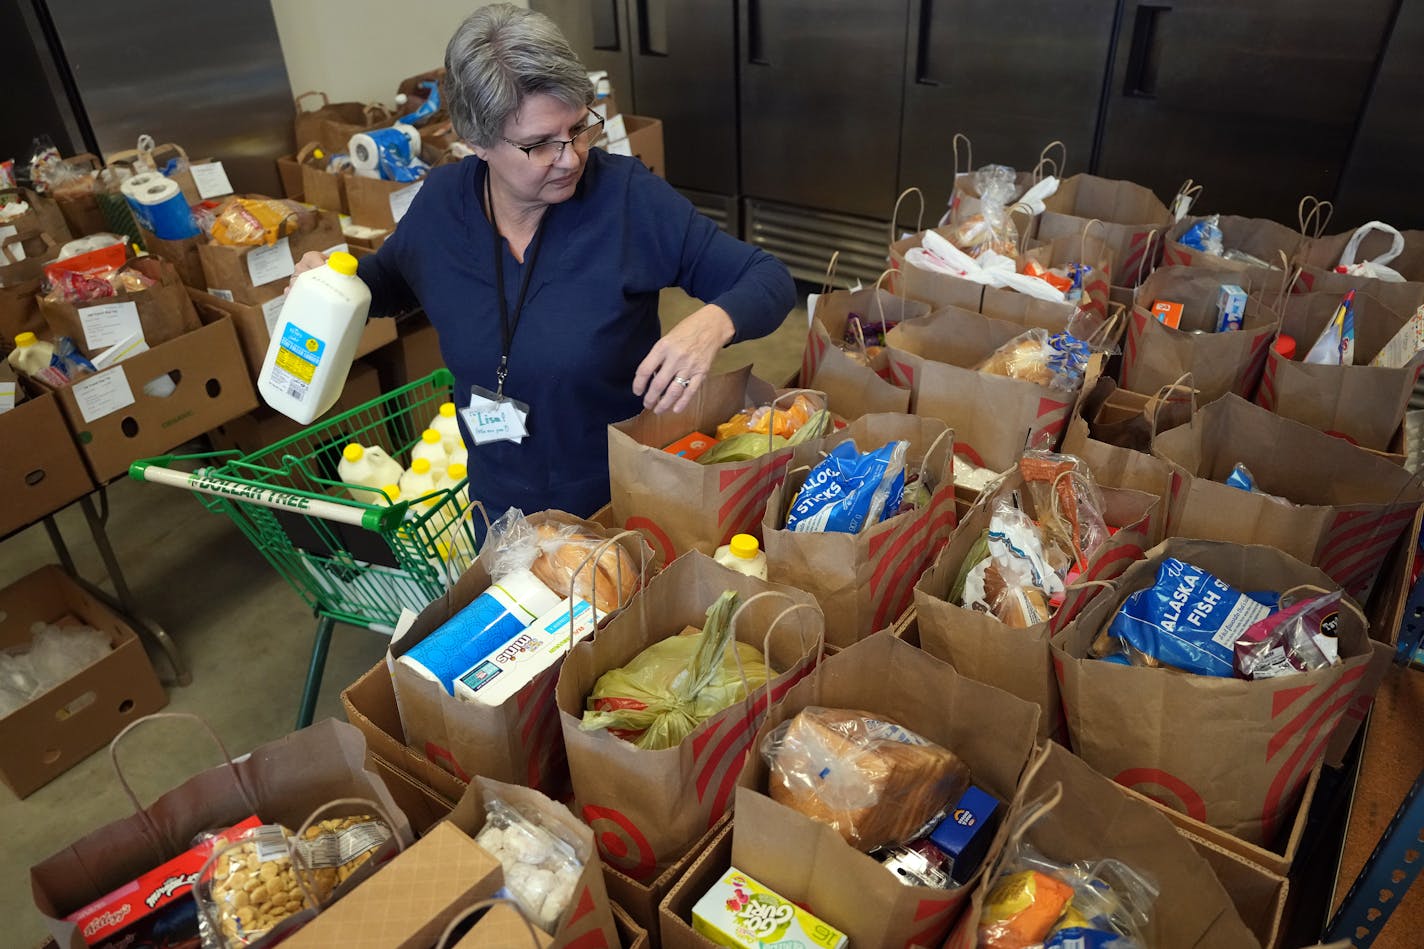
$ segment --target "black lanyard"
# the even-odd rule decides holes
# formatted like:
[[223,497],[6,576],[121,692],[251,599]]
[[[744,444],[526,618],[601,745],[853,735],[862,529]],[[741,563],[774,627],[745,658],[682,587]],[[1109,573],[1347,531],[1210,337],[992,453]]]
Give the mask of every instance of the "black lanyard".
[[544,233],[544,222],[553,208],[546,208],[534,235],[531,247],[524,264],[524,273],[516,302],[512,322],[507,305],[503,272],[502,237],[498,229],[493,203],[488,168],[486,168],[485,191],[488,218],[494,239],[496,282],[501,322],[502,354],[496,373],[497,381],[496,395],[502,398],[504,385],[508,374],[508,364],[513,338],[521,320],[523,307],[530,280],[538,259]]

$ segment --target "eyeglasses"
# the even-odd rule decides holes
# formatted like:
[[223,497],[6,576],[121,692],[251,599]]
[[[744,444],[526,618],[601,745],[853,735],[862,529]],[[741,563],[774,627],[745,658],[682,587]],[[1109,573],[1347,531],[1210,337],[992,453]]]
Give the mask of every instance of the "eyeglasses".
[[590,111],[593,122],[577,133],[569,140],[549,140],[531,145],[521,145],[504,137],[503,141],[524,152],[531,161],[542,167],[553,166],[562,156],[566,146],[573,145],[576,151],[587,151],[598,139],[602,133],[604,120]]

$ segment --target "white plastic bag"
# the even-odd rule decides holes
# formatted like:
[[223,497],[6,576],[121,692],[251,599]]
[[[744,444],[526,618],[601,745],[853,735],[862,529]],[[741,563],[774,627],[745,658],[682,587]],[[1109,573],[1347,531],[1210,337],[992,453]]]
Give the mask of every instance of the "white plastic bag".
[[[1392,282],[1404,282],[1405,278],[1398,272],[1387,266],[1402,253],[1405,247],[1404,238],[1400,231],[1389,225],[1379,221],[1371,221],[1356,230],[1343,250],[1336,270],[1341,273]],[[1355,262],[1364,236],[1373,231],[1391,234],[1393,238],[1391,249],[1369,261]]]

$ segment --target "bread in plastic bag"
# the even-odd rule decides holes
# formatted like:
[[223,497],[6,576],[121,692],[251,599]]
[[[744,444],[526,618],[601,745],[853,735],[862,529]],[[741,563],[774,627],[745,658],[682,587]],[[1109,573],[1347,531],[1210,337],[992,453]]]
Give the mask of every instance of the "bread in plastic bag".
[[486,822],[475,841],[499,861],[504,872],[506,885],[527,917],[549,933],[553,933],[571,901],[583,868],[574,845],[537,820],[526,815],[513,806],[486,793]]
[[862,711],[808,707],[767,734],[760,749],[770,768],[770,798],[835,829],[850,845],[865,852],[915,839],[931,818],[953,801],[969,786],[969,770],[957,756],[887,718]]
[[988,250],[1007,257],[1015,257],[1020,235],[1007,207],[1018,189],[1014,169],[1003,165],[984,165],[974,173],[974,183],[980,198],[980,212],[966,218],[952,230],[949,239],[955,246],[974,257]]
[[976,368],[981,372],[1008,377],[1064,391],[1076,391],[1081,387],[1092,350],[1088,343],[1065,332],[1051,334],[1043,329],[1034,327],[1001,346]]
[[774,673],[764,663],[760,649],[732,639],[731,620],[740,599],[734,591],[725,591],[708,610],[704,629],[694,634],[669,637],[646,648],[624,666],[601,674],[589,695],[580,727],[587,731],[602,729],[645,750],[657,750],[675,747],[705,721],[764,686]]
[[[639,586],[639,567],[619,543],[609,543],[606,538],[585,531],[568,522],[546,521],[534,528],[536,553],[529,567],[532,573],[555,593],[564,598],[577,598],[593,603],[598,614],[605,616],[626,605]],[[597,559],[591,555],[602,547]]]
[[1062,576],[1071,565],[1069,554],[1046,540],[1038,525],[1005,497],[995,501],[981,558],[964,572],[960,602],[964,607],[993,615],[1006,625],[1016,628],[1027,628],[1047,621],[1052,615],[1051,599],[1065,590]]
[[211,232],[211,239],[218,244],[232,246],[257,246],[274,244],[298,215],[298,209],[289,202],[273,199],[233,198],[224,204],[215,216]]

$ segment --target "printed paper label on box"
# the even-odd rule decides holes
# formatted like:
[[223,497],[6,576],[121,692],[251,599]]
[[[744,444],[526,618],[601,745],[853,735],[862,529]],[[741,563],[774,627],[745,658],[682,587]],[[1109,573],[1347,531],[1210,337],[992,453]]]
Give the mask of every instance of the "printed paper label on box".
[[92,351],[112,346],[136,335],[141,335],[142,331],[136,304],[131,301],[118,303],[102,304],[78,308],[78,313],[85,339],[85,348]]
[[628,133],[624,116],[620,113],[612,118],[605,121],[604,133],[610,142],[614,142],[628,137]]
[[124,367],[118,366],[73,383],[71,389],[85,422],[89,423],[134,404],[135,400]]
[[254,287],[259,287],[278,280],[290,278],[294,273],[294,262],[291,255],[288,238],[283,237],[271,246],[256,248],[249,252],[246,259],[251,282]]
[[286,300],[286,295],[281,295],[261,305],[269,336],[275,333],[275,329]]
[[392,216],[395,222],[399,223],[408,210],[411,204],[423,185],[423,180],[407,187],[392,192],[387,196]]
[[632,157],[633,155],[629,141],[626,137],[617,141],[613,141],[609,143],[606,150],[611,154],[622,155]]
[[217,288],[208,287],[207,292],[212,295],[227,302],[234,302],[234,295],[230,290]]
[[0,414],[9,411],[15,407],[16,403],[16,383],[12,381],[0,381]]
[[221,161],[215,161],[208,163],[192,164],[189,169],[200,197],[205,200],[234,193],[233,189]]
[[17,226],[11,225],[0,226],[0,244],[16,236],[18,232]]

